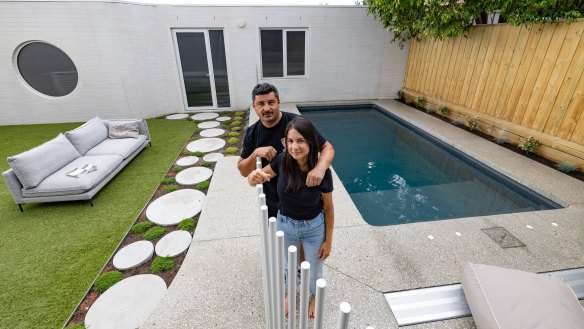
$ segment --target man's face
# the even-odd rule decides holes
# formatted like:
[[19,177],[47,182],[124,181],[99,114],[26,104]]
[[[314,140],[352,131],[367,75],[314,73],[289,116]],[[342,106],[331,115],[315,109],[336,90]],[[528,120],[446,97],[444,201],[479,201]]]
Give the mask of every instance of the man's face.
[[280,101],[276,97],[274,92],[270,92],[269,94],[261,95],[256,95],[254,101],[252,105],[256,112],[258,116],[264,125],[269,127],[275,125],[278,121],[280,117],[280,113],[279,108]]

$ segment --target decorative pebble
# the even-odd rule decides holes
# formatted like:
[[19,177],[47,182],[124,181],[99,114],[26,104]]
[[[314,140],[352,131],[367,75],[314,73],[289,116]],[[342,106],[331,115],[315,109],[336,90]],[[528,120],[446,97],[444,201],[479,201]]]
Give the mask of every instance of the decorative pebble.
[[129,277],[117,283],[102,294],[93,304],[87,313],[84,320],[85,327],[95,329],[126,328],[139,328],[156,307],[166,292],[167,288],[163,279],[157,275],[149,274],[142,274]]
[[205,193],[192,189],[182,189],[177,191],[161,196],[150,204],[147,209],[146,214],[147,218],[155,224],[164,226],[175,225],[184,219],[196,216],[201,211],[205,197]]
[[206,120],[213,119],[219,116],[219,114],[217,113],[199,113],[197,114],[192,116],[191,118],[194,120]]
[[222,153],[209,153],[203,157],[203,160],[207,162],[215,162],[225,157],[224,156]]
[[428,235],[428,237],[431,241],[432,240],[435,238],[431,235]]
[[187,156],[180,159],[176,162],[177,165],[182,166],[189,166],[195,164],[197,161],[198,163],[199,158],[195,156]]
[[213,172],[211,169],[203,167],[193,167],[180,171],[176,176],[176,182],[181,185],[193,185],[206,180],[212,176]]
[[125,270],[137,267],[143,264],[149,260],[152,256],[154,252],[154,245],[149,241],[141,240],[143,241],[138,241],[126,246],[117,252],[113,259],[113,265],[116,269],[121,270]]
[[192,142],[187,145],[187,150],[190,152],[195,152],[199,151],[204,153],[214,151],[222,148],[226,144],[225,140],[218,138],[204,138]]
[[219,126],[220,124],[219,122],[215,121],[208,121],[200,123],[197,126],[198,128],[203,129],[213,128]]
[[212,129],[206,129],[201,131],[200,134],[203,137],[214,137],[219,136],[225,133],[225,130],[223,129],[216,128]]
[[176,120],[180,119],[184,119],[188,117],[189,115],[184,113],[180,113],[178,114],[174,114],[166,116],[166,119]]
[[552,225],[556,227],[558,226],[558,224],[554,222],[552,222]]
[[165,257],[175,257],[183,252],[188,249],[192,241],[192,237],[188,231],[178,230],[179,231],[174,231],[164,236],[156,245],[155,251],[158,256]]
[[225,121],[230,120],[231,118],[226,116],[222,116],[217,118],[214,120],[222,122]]
[[526,225],[527,228],[532,229],[534,228],[530,225]]

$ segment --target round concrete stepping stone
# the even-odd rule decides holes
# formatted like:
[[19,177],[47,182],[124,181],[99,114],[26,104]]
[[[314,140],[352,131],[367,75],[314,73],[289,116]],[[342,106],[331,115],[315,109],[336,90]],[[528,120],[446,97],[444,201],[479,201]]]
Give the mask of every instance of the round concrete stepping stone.
[[169,193],[158,198],[149,205],[146,214],[147,218],[154,223],[162,226],[175,225],[184,219],[196,216],[201,211],[205,195],[204,193],[193,189],[182,189],[171,193]]
[[157,275],[149,274],[142,274],[129,277],[119,282],[111,287],[96,300],[91,307],[85,317],[84,323],[87,328],[96,329],[127,328],[139,328],[156,307],[166,292],[167,288],[163,279]]
[[226,121],[231,119],[231,118],[226,116],[222,116],[217,118],[214,120],[221,122]]
[[170,233],[166,235],[160,240],[158,242],[155,249],[158,256],[165,257],[175,257],[187,250],[191,243],[192,237],[188,231],[179,230]]
[[213,128],[219,126],[220,124],[219,122],[215,121],[205,121],[207,122],[203,122],[197,125],[198,128],[203,129]]
[[207,162],[215,162],[224,157],[224,155],[220,153],[209,153],[203,157],[203,160]]
[[116,269],[121,270],[125,270],[137,267],[143,264],[149,260],[152,256],[154,252],[154,246],[151,241],[138,241],[126,246],[117,252],[113,259],[113,264]]
[[213,119],[219,116],[219,114],[217,113],[198,113],[200,114],[193,115],[191,118],[194,120],[206,120]]
[[200,134],[203,137],[214,137],[219,136],[225,133],[225,131],[224,129],[214,128],[212,129],[206,129],[201,131]]
[[192,142],[187,145],[187,150],[190,152],[195,152],[199,151],[204,153],[214,151],[222,148],[226,144],[225,140],[218,138],[204,138]]
[[176,120],[180,119],[184,119],[188,117],[190,115],[183,113],[179,113],[181,114],[174,114],[166,116],[166,119]]
[[195,164],[197,161],[198,163],[199,158],[195,156],[187,156],[177,160],[176,164],[180,166],[189,166]]
[[206,180],[212,176],[213,172],[211,169],[204,167],[193,167],[180,171],[176,176],[176,182],[181,185],[193,185]]

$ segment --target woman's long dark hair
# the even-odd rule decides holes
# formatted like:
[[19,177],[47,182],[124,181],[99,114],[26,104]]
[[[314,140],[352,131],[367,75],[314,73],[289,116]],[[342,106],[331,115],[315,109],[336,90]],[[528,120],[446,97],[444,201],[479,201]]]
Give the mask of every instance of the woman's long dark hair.
[[[309,120],[301,116],[297,116],[287,124],[285,132],[285,138],[286,148],[288,150],[288,134],[291,129],[298,131],[309,145],[309,150],[307,162],[308,171],[312,170],[316,165],[318,160],[318,142],[315,128]],[[286,192],[297,192],[301,187],[305,185],[306,177],[306,173],[301,170],[297,162],[286,149],[282,160],[282,167],[287,175],[287,183]]]

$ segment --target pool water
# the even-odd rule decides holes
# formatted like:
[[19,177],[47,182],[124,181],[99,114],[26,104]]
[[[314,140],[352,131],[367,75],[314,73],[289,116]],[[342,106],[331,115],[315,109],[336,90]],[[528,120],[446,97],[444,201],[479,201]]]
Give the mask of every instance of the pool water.
[[373,105],[353,105],[330,107],[298,107],[302,114],[313,122],[323,136],[333,145],[335,152],[333,167],[366,222],[375,226],[381,226],[455,218],[561,208],[561,206],[522,186],[413,126]]

